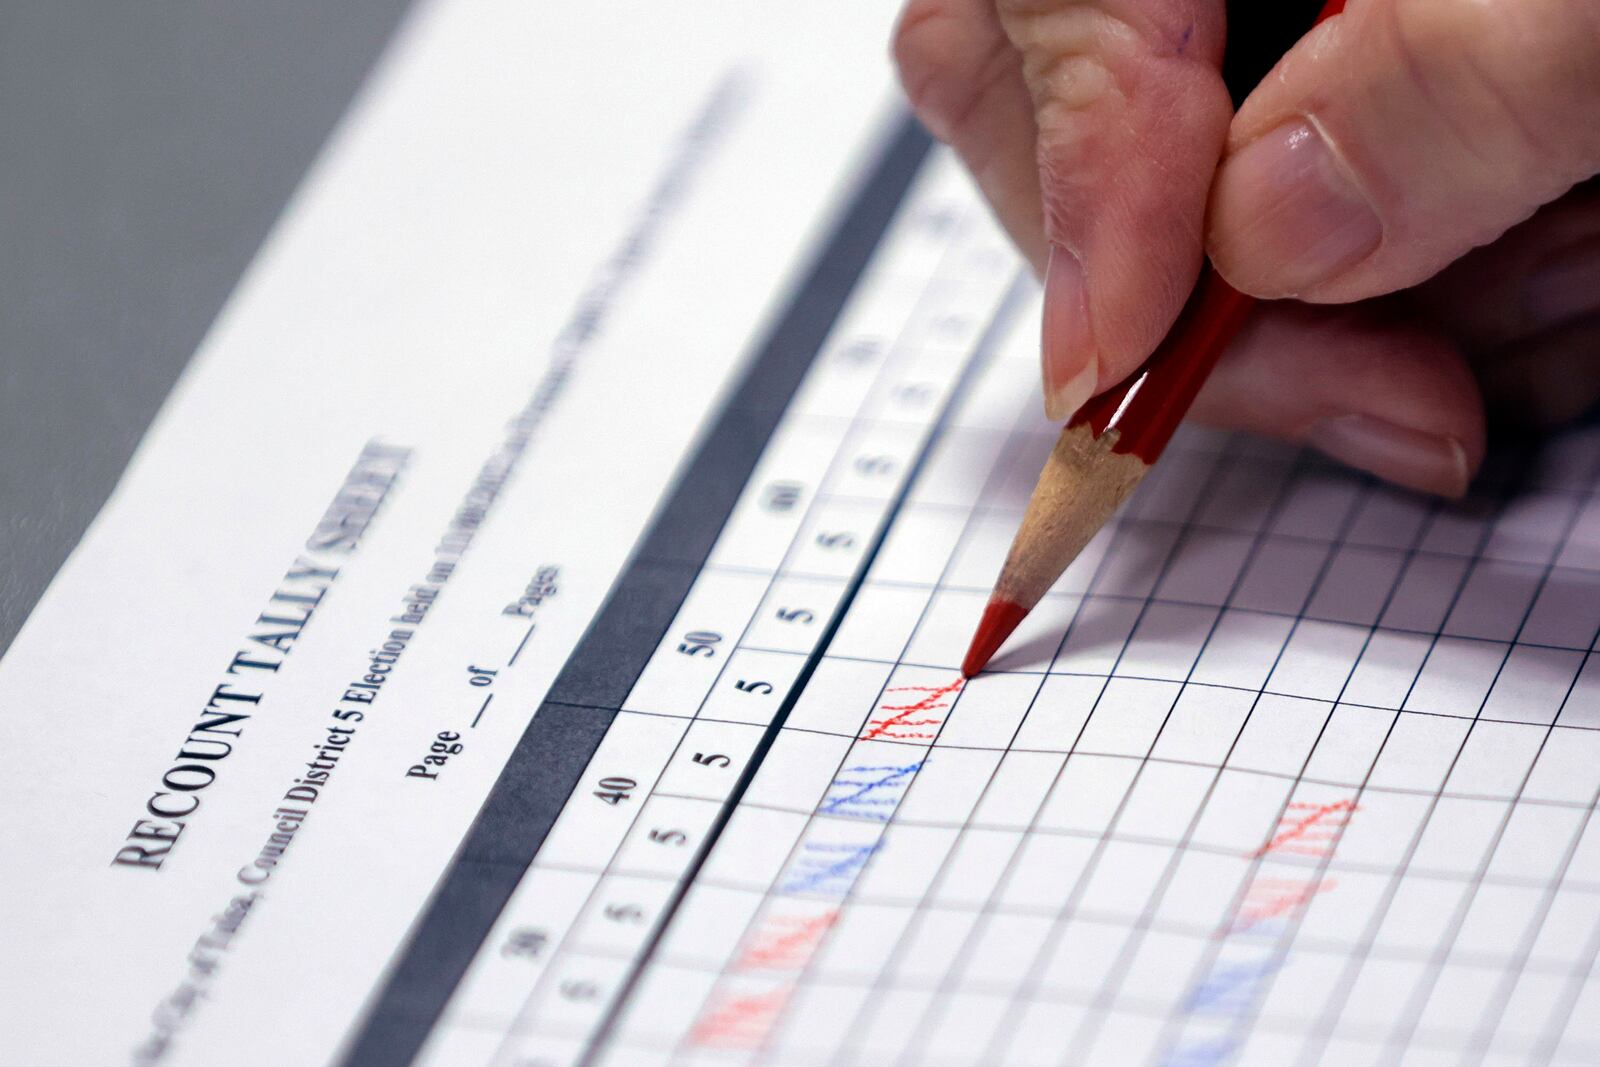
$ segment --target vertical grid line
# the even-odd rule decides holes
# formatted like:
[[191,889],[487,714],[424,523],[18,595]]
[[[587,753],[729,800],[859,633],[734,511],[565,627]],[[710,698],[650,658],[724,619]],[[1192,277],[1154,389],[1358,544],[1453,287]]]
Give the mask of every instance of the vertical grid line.
[[[994,1042],[1021,1010],[1023,996],[1036,982],[1036,973],[1046,967],[1057,942],[1063,918],[1075,909],[1079,891],[1093,875],[1098,859],[1104,852],[1111,833],[1138,779],[1137,771],[1103,832],[1099,835],[1090,857],[1040,948],[1033,955],[1030,963],[990,1041],[986,1057],[998,1054]],[[1153,595],[1188,540],[1191,532],[1187,522],[1168,549],[1154,579],[1116,656],[1100,686],[1091,708],[1034,813],[1024,833],[1024,839],[1035,831],[1039,820],[1066,774],[1076,748],[1099,706],[1151,605]],[[986,906],[963,942],[956,959],[946,977],[948,981],[973,949],[993,914],[1003,909],[998,903],[1017,867],[1018,858],[1023,851],[1020,844],[989,896],[993,909]],[[1204,484],[1192,503],[1185,519],[1192,519],[1205,506],[1207,489],[1226,471],[1237,442],[1230,440],[1215,457]],[[924,1022],[933,1017],[940,1001],[947,1002],[957,995],[957,980],[942,984],[923,1016]],[[1090,599],[1087,592],[1055,652],[1058,658]],[[927,1034],[919,1027],[925,1041]]]
[[[1560,712],[1557,708],[1516,788],[1496,829],[1452,917],[1445,936],[1430,957],[1424,976],[1415,986],[1402,1013],[1402,1022],[1392,1032],[1386,1043],[1398,1055],[1413,1037],[1432,993],[1446,966],[1480,887],[1535,767],[1554,730]],[[1461,747],[1463,751],[1521,636],[1559,557],[1576,527],[1581,511],[1575,508],[1555,545],[1491,681],[1485,690],[1474,719],[1463,736]],[[1392,894],[1384,901],[1381,922],[1393,900]],[[1442,792],[1449,779],[1448,773],[1438,786]],[[1578,674],[1575,670],[1572,685],[1576,684]]]
[[[1437,504],[1431,506],[1427,517],[1419,526],[1385,597],[1335,696],[1330,702],[1329,712],[1286,791],[1273,825],[1279,824],[1302,783],[1306,781],[1305,774],[1325,737],[1327,728],[1373,639],[1381,628],[1381,620],[1393,601],[1438,509]],[[1263,852],[1252,859],[1223,919],[1220,929],[1226,930],[1234,925],[1247,898],[1250,886],[1266,859]],[[1187,989],[1191,992],[1199,987],[1220,955],[1223,940],[1217,938],[1193,971]],[[1178,1009],[1169,1014],[1162,1037],[1155,1046],[1157,1050],[1170,1049],[1171,1042],[1166,1035],[1176,1038],[1185,1020],[1180,999]],[[1312,869],[1311,884],[1320,884],[1343,833],[1343,826],[1336,828],[1334,841]],[[1278,962],[1286,957],[1297,933],[1303,913],[1303,908],[1293,915],[1274,957]],[[1266,976],[1257,1001],[1264,1001],[1278,971],[1272,969]],[[1366,783],[1365,778],[1355,793],[1358,801]],[[1245,1029],[1249,1027],[1254,1014],[1245,1016]],[[1358,507],[1351,518],[1352,524],[1360,514]],[[1366,484],[1370,501],[1371,479]],[[1367,775],[1377,759],[1376,753]]]
[[[1110,1013],[1133,961],[1188,844],[1200,822],[1231,755],[1263,695],[1257,692],[1184,831],[1143,907],[1140,918],[1130,925],[1129,934],[1112,966],[1109,978],[1087,1013],[1066,1055],[1070,1058],[1074,1049],[1084,1049],[1092,1044]],[[1270,527],[1292,495],[1293,489],[1307,466],[1303,452],[1285,477],[1285,482],[1265,515],[1219,613],[1179,691],[1179,699],[1186,688],[1227,607],[1237,595],[1253,562],[1270,535]],[[1301,608],[1311,601],[1335,555],[1339,538],[1327,544],[1326,554],[1317,576],[1306,592]],[[1298,618],[1281,641],[1266,676],[1269,681],[1298,627]],[[1351,502],[1340,531],[1341,535],[1358,511],[1357,502]],[[1151,751],[1161,735],[1159,729],[1151,745]]]
[[[1466,739],[1466,734],[1429,799],[1427,807],[1398,864],[1379,905],[1367,923],[1362,937],[1348,957],[1323,1012],[1309,1034],[1299,1061],[1308,1065],[1319,1061],[1337,1032],[1340,1017],[1378,938],[1382,922],[1400,882],[1408,868],[1440,798],[1440,793],[1458,761]],[[1436,649],[1443,632],[1471,577],[1472,567],[1466,566],[1457,582],[1427,649],[1398,705],[1388,732],[1356,794],[1357,805],[1390,740],[1407,704]],[[1470,559],[1479,559],[1493,532],[1492,525],[1486,521]],[[1344,835],[1341,831],[1330,850],[1330,858]],[[1436,510],[1433,517],[1436,523],[1440,512]]]

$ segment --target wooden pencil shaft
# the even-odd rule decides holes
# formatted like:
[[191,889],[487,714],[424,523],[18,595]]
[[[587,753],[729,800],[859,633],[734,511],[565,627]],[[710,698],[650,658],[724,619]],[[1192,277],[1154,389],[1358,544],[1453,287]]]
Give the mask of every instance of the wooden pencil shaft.
[[1097,435],[1088,426],[1069,426],[1059,437],[1043,469],[1020,528],[1003,567],[994,596],[1030,610],[1139,483],[1150,467],[1140,457],[1114,449],[1115,433]]

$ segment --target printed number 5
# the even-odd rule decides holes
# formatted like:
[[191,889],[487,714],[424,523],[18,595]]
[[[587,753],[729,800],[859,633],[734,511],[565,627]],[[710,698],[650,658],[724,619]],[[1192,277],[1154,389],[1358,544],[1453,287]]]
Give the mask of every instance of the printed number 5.
[[564,998],[575,1001],[587,1001],[595,999],[600,993],[599,987],[594,983],[586,980],[576,979],[571,979],[560,984],[559,991]]

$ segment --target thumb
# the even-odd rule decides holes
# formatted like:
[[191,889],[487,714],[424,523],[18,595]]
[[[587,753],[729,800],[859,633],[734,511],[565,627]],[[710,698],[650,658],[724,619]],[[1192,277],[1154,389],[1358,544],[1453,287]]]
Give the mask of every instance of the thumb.
[[1208,245],[1217,267],[1234,286],[1263,297],[1295,296],[1320,303],[1361,299],[1419,283],[1477,245],[1486,244],[1600,168],[1600,6],[1589,0],[1354,0],[1347,11],[1308,34],[1247,100],[1232,124],[1227,155],[1213,188]]

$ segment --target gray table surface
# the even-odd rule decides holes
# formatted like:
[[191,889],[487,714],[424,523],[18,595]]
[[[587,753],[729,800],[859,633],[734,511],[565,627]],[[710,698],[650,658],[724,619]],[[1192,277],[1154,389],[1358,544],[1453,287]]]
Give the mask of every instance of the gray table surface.
[[159,405],[404,13],[408,0],[275,0],[265,3],[9,1],[0,4],[0,654],[9,646],[27,615],[108,495]]

